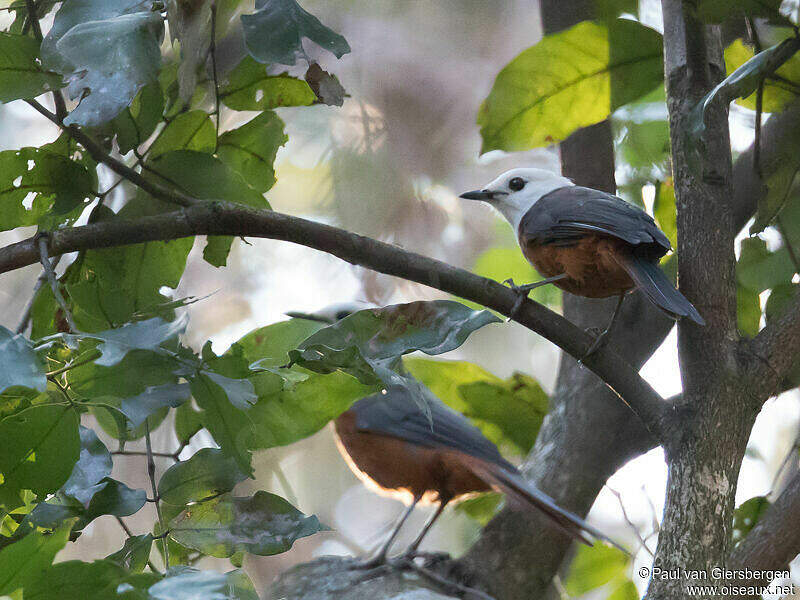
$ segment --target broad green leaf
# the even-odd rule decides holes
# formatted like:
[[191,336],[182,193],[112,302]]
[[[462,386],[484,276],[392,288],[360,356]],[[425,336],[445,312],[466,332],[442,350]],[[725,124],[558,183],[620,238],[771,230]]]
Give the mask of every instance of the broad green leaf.
[[0,551],[0,594],[9,595],[17,589],[25,588],[25,600],[29,599],[28,590],[29,585],[41,578],[42,574],[52,563],[55,556],[65,545],[70,534],[71,524],[64,524],[53,532],[44,532],[32,531],[23,538],[7,546]]
[[527,455],[534,443],[543,419],[549,408],[548,396],[534,379],[518,373],[505,381],[498,378],[472,363],[464,362],[439,361],[412,357],[404,360],[405,365],[413,376],[420,380],[439,398],[449,406],[465,415],[495,444],[506,450],[522,456]]
[[459,302],[441,300],[428,302],[415,302],[359,311],[329,326],[322,328],[289,353],[292,363],[323,374],[341,370],[357,378],[362,383],[368,385],[400,386],[409,389],[416,400],[424,405],[424,395],[419,383],[398,373],[397,369],[401,356],[418,350],[430,355],[440,354],[458,348],[472,332],[486,325],[501,321],[488,311],[474,311]]
[[789,254],[785,248],[772,253],[767,249],[766,242],[759,238],[742,239],[740,256],[736,268],[737,279],[740,284],[756,292],[761,292],[790,281],[795,271],[793,263]]
[[152,534],[143,534],[128,538],[120,550],[106,557],[105,560],[113,562],[127,570],[136,573],[141,573],[144,569],[148,562],[152,546],[153,538]]
[[456,511],[464,513],[472,519],[478,522],[481,526],[485,526],[497,513],[503,505],[503,495],[496,492],[488,492],[475,497],[467,499],[458,503],[455,507]]
[[191,438],[203,428],[202,412],[195,410],[190,402],[186,402],[179,406],[175,412],[175,431],[179,444],[187,444]]
[[262,63],[278,63],[286,65],[294,65],[298,55],[305,56],[301,40],[306,37],[339,58],[350,51],[350,47],[345,38],[325,26],[314,16],[307,12],[294,0],[256,0],[256,13],[249,15],[242,15],[242,21],[246,45],[251,56]]
[[170,536],[181,544],[215,557],[228,557],[240,551],[264,556],[278,554],[289,550],[296,540],[328,529],[314,516],[306,516],[281,497],[262,491],[250,497],[237,497],[223,496],[189,507],[170,523]]
[[93,520],[104,515],[111,515],[119,517],[129,516],[139,511],[144,505],[146,501],[146,492],[141,489],[131,489],[123,483],[106,476],[98,483],[99,490],[94,494],[86,505],[61,492],[44,502],[38,504],[28,516],[31,523],[38,527],[52,528],[57,526],[66,519],[78,518],[73,527],[73,531],[81,531]]
[[[798,90],[800,86],[800,58],[796,54],[775,71],[775,75],[781,79],[769,78],[765,79],[762,106],[762,110],[766,113],[777,112],[781,110],[789,103],[799,98]],[[725,49],[724,55],[726,71],[729,75],[754,57],[753,49],[745,44],[742,39],[737,39]],[[737,100],[737,104],[756,111],[756,93]]]
[[149,159],[153,160],[168,152],[179,150],[191,150],[206,153],[214,152],[216,144],[216,132],[214,124],[208,114],[200,110],[194,110],[179,115],[170,121],[151,146],[148,153]]
[[166,407],[176,408],[185,402],[190,398],[189,384],[183,383],[177,384],[168,384],[148,387],[144,392],[136,396],[122,399],[120,409],[128,420],[128,429],[134,429],[140,426],[154,413]]
[[[114,396],[100,397],[94,399],[90,411],[96,419],[98,424],[104,432],[114,439],[122,441],[132,441],[140,439],[145,436],[146,430],[144,424],[134,429],[129,429],[129,422],[121,410],[122,400]],[[151,414],[148,420],[151,431],[155,431],[167,417],[169,410],[167,406]]]
[[62,488],[63,493],[74,498],[84,505],[104,486],[100,482],[106,477],[111,475],[113,464],[111,454],[92,429],[80,426],[79,430],[80,440],[80,453],[78,461],[75,465],[69,478]]
[[164,107],[164,98],[160,88],[155,82],[144,86],[128,107],[122,110],[119,115],[110,122],[111,129],[116,133],[120,153],[124,155],[146,142],[161,120]]
[[727,104],[737,98],[750,96],[755,90],[764,77],[773,73],[794,55],[800,47],[800,41],[796,38],[791,38],[764,50],[743,64],[710,91],[690,112],[688,118],[688,135],[696,144],[700,143],[706,127],[705,118],[707,112],[714,102],[721,102]]
[[[666,106],[662,103],[647,103],[653,106],[647,108],[638,105],[634,108],[640,108],[644,116],[635,115],[639,118],[624,119],[615,117],[614,122],[621,135],[616,147],[619,157],[633,172],[631,178],[635,180],[639,174],[651,182],[654,176],[660,180],[665,178],[669,172],[670,146],[669,127],[666,117]],[[648,112],[655,113],[648,119]],[[665,118],[651,118],[661,116]]]
[[765,307],[765,315],[767,322],[782,315],[786,307],[791,300],[795,298],[797,293],[800,288],[800,284],[794,283],[784,283],[773,288],[771,291]]
[[33,98],[51,90],[56,90],[64,86],[63,78],[57,73],[43,70],[38,61],[38,43],[31,36],[0,32],[0,102],[5,103],[22,98]]
[[344,100],[348,95],[346,91],[336,76],[324,70],[316,63],[311,63],[305,75],[305,79],[320,102],[327,105],[340,107],[343,106]]
[[91,362],[68,371],[67,378],[72,390],[84,398],[92,398],[112,396],[129,397],[143,393],[148,387],[177,382],[176,370],[178,366],[173,357],[144,350],[134,350],[126,355],[121,362],[112,367],[103,367]]
[[646,94],[663,80],[662,37],[655,31],[631,20],[618,20],[606,25],[589,22],[582,22],[565,31],[549,35],[514,59],[498,74],[492,90],[480,109],[478,117],[483,142],[481,153],[496,149],[516,151],[547,145],[564,139],[577,129],[602,121],[618,108]]
[[151,600],[227,600],[233,597],[228,594],[229,588],[229,578],[224,574],[212,571],[199,571],[195,569],[177,567],[169,572],[165,578],[150,587],[148,597]]
[[270,189],[275,184],[274,162],[279,148],[285,144],[288,138],[284,132],[282,120],[274,113],[269,111],[262,113],[237,129],[226,132],[220,137],[216,155],[230,168],[238,173],[257,191],[263,193]]
[[[175,185],[190,195],[200,199],[225,200],[259,208],[270,209],[269,205],[262,195],[250,186],[242,176],[217,158],[211,155],[187,150],[182,150],[167,153],[150,162],[151,169],[163,175],[165,183]],[[203,257],[213,266],[221,266],[225,264],[233,238],[228,236],[210,236]]]
[[230,403],[239,409],[245,411],[250,409],[257,399],[252,382],[247,378],[254,374],[251,369],[241,347],[237,344],[233,344],[229,350],[221,356],[215,355],[211,348],[211,343],[207,342],[202,351],[202,358],[204,366],[200,371],[225,392]]
[[162,476],[158,485],[159,495],[164,502],[176,505],[183,505],[204,500],[223,493],[232,491],[236,484],[246,479],[246,475],[240,471],[235,460],[224,455],[222,450],[207,448],[200,450],[189,459],[178,463],[169,468]]
[[191,379],[191,386],[192,394],[199,407],[204,410],[204,424],[226,455],[234,459],[243,473],[249,476],[253,474],[250,453],[256,431],[251,418],[248,413],[239,409],[232,405],[224,391],[205,374],[201,373]]
[[94,177],[84,166],[67,158],[42,149],[26,147],[19,150],[0,151],[0,231],[38,224],[47,229],[70,223],[77,219],[84,206],[84,201],[96,192]]
[[292,77],[285,73],[277,75],[268,75],[264,65],[247,56],[228,76],[227,83],[220,88],[220,100],[231,109],[243,111],[250,110],[258,110],[262,111],[285,106],[306,106],[315,103],[316,96],[307,83],[303,80]]
[[0,393],[15,387],[22,387],[41,392],[45,391],[47,383],[43,367],[35,353],[32,344],[20,334],[14,334],[4,327],[0,326]]
[[305,319],[291,319],[259,328],[249,333],[237,341],[237,345],[241,348],[244,356],[251,364],[264,368],[282,367],[289,362],[289,352],[299,346],[304,340],[318,331],[324,326],[322,323]]
[[[239,569],[227,572],[226,575],[228,586],[228,591],[232,600],[259,600],[259,597],[252,582],[246,573]],[[233,562],[233,557],[230,561]]]
[[25,600],[62,600],[68,598],[86,600],[107,600],[116,596],[116,591],[123,582],[127,574],[126,570],[116,563],[108,560],[102,560],[89,563],[73,560],[55,564],[42,573],[40,577],[34,579],[25,587],[24,594]]
[[305,380],[290,385],[288,389],[276,392],[272,380],[261,387],[262,376],[258,375],[253,378],[259,398],[258,403],[247,413],[255,424],[256,436],[254,442],[254,449],[264,449],[291,444],[315,433],[351,406],[353,402],[376,391],[376,387],[363,385],[357,379],[343,373],[335,373],[328,375],[314,375]]
[[42,60],[47,67],[60,72],[70,78],[69,92],[73,98],[82,97],[80,103],[67,118],[65,123],[93,126],[101,125],[117,116],[135,97],[141,88],[157,79],[161,59],[160,42],[164,27],[161,15],[151,10],[151,2],[85,0],[67,3],[58,11],[52,28],[42,44]]
[[746,501],[737,507],[734,512],[732,532],[732,540],[735,545],[741,542],[756,524],[763,514],[767,511],[771,504],[765,496],[756,496]]
[[617,548],[599,544],[590,547],[581,545],[578,549],[576,555],[571,564],[564,584],[568,594],[572,596],[578,596],[611,582],[621,582],[627,580],[627,573],[630,563],[630,557]]
[[0,472],[3,476],[3,493],[14,493],[22,489],[29,489],[41,496],[54,492],[66,482],[79,458],[80,446],[78,415],[72,408],[54,405],[36,405],[0,420],[0,439],[4,441],[0,446]]

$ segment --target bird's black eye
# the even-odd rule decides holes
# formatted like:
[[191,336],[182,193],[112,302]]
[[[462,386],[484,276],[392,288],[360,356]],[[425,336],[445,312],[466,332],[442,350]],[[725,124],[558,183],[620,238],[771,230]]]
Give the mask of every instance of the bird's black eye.
[[510,180],[508,184],[509,188],[513,191],[518,191],[523,189],[526,183],[525,180],[520,177],[515,177]]

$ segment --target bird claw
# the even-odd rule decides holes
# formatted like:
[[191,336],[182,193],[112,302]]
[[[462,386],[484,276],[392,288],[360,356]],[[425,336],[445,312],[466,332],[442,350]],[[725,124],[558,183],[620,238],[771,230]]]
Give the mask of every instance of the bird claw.
[[523,302],[527,299],[529,293],[532,288],[525,285],[521,286],[517,286],[512,278],[504,280],[504,284],[509,286],[512,291],[517,294],[517,298],[509,314],[509,320],[513,320],[522,306]]

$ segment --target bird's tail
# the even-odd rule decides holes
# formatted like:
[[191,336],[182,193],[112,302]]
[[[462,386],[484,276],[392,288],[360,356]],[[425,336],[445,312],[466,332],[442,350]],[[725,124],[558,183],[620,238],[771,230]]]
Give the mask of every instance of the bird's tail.
[[651,301],[663,310],[676,318],[686,317],[699,325],[705,325],[705,321],[696,309],[672,284],[656,262],[639,257],[631,254],[622,257],[618,255],[614,257],[630,276],[639,289],[643,291]]
[[593,542],[589,534],[595,538],[609,543],[627,554],[626,550],[607,536],[576,515],[558,506],[553,499],[523,479],[520,474],[490,463],[475,459],[470,461],[473,471],[487,483],[504,492],[513,500],[520,504],[534,507],[542,512],[556,525],[568,535],[585,544],[591,546]]

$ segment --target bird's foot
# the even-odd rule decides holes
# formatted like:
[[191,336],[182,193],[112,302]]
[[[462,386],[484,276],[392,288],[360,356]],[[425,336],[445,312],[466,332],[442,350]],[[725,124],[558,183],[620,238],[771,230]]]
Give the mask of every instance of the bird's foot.
[[512,278],[508,278],[503,283],[509,286],[514,293],[517,294],[517,298],[509,314],[509,321],[515,318],[523,303],[527,298],[531,290],[538,286],[535,284],[528,284],[520,286],[517,286]]
[[370,558],[353,562],[348,568],[351,570],[363,570],[367,571],[372,570],[386,568],[390,565],[390,559],[385,555],[380,554]]
[[414,550],[410,550],[401,555],[398,559],[402,559],[406,561],[414,560],[418,558],[423,559],[425,564],[428,565],[444,561],[450,558],[449,553],[443,552],[433,552]]
[[584,362],[586,358],[590,357],[606,345],[608,341],[609,328],[602,330],[595,327],[585,329],[586,333],[593,335],[595,339],[589,348],[584,354],[579,361],[580,365]]

